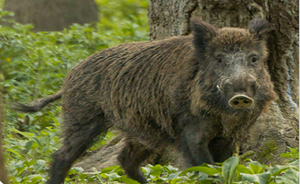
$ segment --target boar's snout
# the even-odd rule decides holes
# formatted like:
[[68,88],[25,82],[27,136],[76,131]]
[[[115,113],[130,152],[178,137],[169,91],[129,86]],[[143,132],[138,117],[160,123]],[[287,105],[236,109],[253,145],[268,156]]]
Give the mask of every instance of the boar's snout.
[[254,101],[253,97],[255,96],[257,88],[256,83],[254,77],[250,76],[242,76],[244,77],[240,77],[226,80],[223,85],[224,87],[224,95],[227,97],[229,106],[236,109],[243,109],[251,107],[254,103]]
[[254,102],[253,99],[245,95],[236,95],[232,97],[229,101],[230,102],[228,102],[231,107],[238,109],[244,109],[250,107],[253,103]]

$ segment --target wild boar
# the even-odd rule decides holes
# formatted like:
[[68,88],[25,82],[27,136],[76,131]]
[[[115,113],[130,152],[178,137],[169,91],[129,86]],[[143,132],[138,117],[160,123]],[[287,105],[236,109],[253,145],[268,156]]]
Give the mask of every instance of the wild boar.
[[25,112],[36,112],[52,101],[62,98],[62,108],[64,133],[62,146],[53,156],[54,160],[51,168],[49,184],[59,184],[64,182],[67,172],[75,161],[89,148],[97,137],[106,133],[113,126],[126,134],[126,144],[118,158],[124,170],[129,177],[142,183],[147,183],[140,167],[141,163],[151,155],[156,153],[158,149],[168,145],[175,146],[183,153],[187,163],[191,166],[197,166],[206,163],[211,164],[222,161],[231,156],[231,147],[235,140],[240,140],[242,136],[256,120],[262,112],[276,97],[270,77],[265,65],[268,55],[266,40],[268,34],[272,29],[268,22],[262,19],[253,19],[249,24],[248,29],[234,28],[217,28],[196,18],[191,20],[192,35],[186,36],[179,36],[160,41],[132,43],[128,43],[104,50],[89,57],[73,68],[68,75],[61,90],[53,95],[42,99],[29,105],[17,104],[16,109]]

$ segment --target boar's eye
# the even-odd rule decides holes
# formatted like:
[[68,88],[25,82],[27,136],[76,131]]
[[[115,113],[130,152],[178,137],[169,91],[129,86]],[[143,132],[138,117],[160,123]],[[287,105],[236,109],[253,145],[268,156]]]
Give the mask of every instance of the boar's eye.
[[252,56],[252,60],[251,58],[252,63],[254,63],[258,60],[257,56]]
[[222,63],[223,59],[222,60],[223,56],[219,54],[215,57],[215,58],[218,63]]
[[260,59],[259,58],[257,54],[252,54],[248,56],[248,61],[252,62],[250,63],[253,64],[258,63],[256,62]]

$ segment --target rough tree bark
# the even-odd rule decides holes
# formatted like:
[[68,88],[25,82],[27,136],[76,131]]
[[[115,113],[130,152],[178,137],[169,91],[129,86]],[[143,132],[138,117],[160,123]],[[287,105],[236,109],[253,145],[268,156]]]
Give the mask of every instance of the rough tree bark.
[[[272,1],[264,0],[219,0],[215,1],[205,0],[150,0],[148,17],[149,17],[150,34],[151,40],[159,40],[178,35],[186,35],[190,33],[189,24],[190,17],[198,17],[218,27],[242,27],[246,28],[250,20],[255,17],[264,18],[274,25],[275,31],[270,35],[269,42],[270,57],[266,63],[266,67],[268,68],[275,86],[279,99],[271,105],[269,112],[261,116],[258,120],[256,124],[247,135],[247,140],[240,144],[241,152],[252,150],[256,153],[253,157],[265,164],[277,164],[283,161],[278,155],[288,150],[288,146],[294,147],[298,146],[298,119],[299,106],[298,102],[299,98],[299,44],[298,33],[299,27],[298,4],[298,0],[284,1],[276,0]],[[118,136],[117,139],[113,140],[116,144],[109,143],[103,148],[97,151],[90,157],[80,162],[76,165],[82,167],[88,171],[99,170],[107,166],[118,164],[115,158],[123,145],[122,140],[122,136]],[[169,161],[176,166],[182,166],[181,160],[181,156],[174,153],[174,150],[167,149],[158,163],[165,163]],[[98,158],[105,158],[105,164],[101,161],[97,162]],[[113,151],[107,153],[107,147]]]
[[[3,137],[2,133],[3,129],[2,130],[3,116],[2,99],[2,90],[0,85],[0,182],[5,183],[3,184],[8,184],[7,173],[6,169],[5,168],[5,160],[3,151],[2,146],[2,141]],[[0,79],[1,82],[1,78]],[[1,77],[1,74],[0,76]]]
[[80,24],[89,23],[96,23],[98,20],[99,14],[98,6],[94,0],[25,0],[6,0],[3,7],[3,10],[11,11],[15,13],[14,20],[20,23],[24,24],[29,23],[34,25],[33,31],[59,31],[69,27],[71,24],[76,23]]

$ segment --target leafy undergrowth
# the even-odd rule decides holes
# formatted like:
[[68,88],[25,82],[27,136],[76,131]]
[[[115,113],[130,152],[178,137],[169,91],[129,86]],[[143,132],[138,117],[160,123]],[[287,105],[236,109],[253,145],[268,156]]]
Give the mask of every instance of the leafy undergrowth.
[[[0,26],[0,83],[5,104],[4,116],[4,146],[6,153],[6,165],[9,172],[9,176],[11,184],[43,183],[47,180],[49,167],[51,160],[50,155],[59,148],[61,140],[60,124],[61,120],[59,115],[61,111],[60,102],[53,103],[40,112],[32,114],[26,114],[18,113],[9,109],[9,104],[15,101],[26,102],[52,94],[59,90],[68,71],[80,61],[98,51],[124,42],[149,40],[147,12],[148,0],[96,0],[101,10],[100,21],[95,28],[88,25],[81,26],[76,24],[61,32],[42,32],[34,33],[30,31],[32,25],[23,25],[7,20],[13,26],[9,27]],[[232,157],[221,165],[217,166],[205,165],[191,168],[181,172],[171,166],[148,165],[142,169],[149,182],[158,183],[265,183],[298,183],[298,151],[291,148],[291,151],[281,156],[290,158],[291,162],[287,165],[270,167],[251,160],[242,165],[238,164],[238,157]],[[137,183],[126,177],[123,171],[118,165],[104,169],[99,173],[81,174],[82,168],[71,169],[65,183],[128,183],[132,184]],[[106,137],[95,145],[92,149],[99,147],[112,137],[113,133],[108,133]],[[0,11],[0,21],[5,21],[1,17],[12,13]]]
[[[252,183],[261,184],[299,184],[299,154],[297,149],[290,148],[290,152],[282,154],[285,158],[290,158],[290,162],[285,165],[277,165],[273,167],[261,164],[258,162],[247,159],[243,164],[239,164],[240,160],[238,156],[231,157],[224,162],[217,165],[210,165],[204,164],[200,166],[189,168],[183,171],[179,171],[175,168],[171,166],[152,165],[148,165],[142,168],[143,171],[149,183],[154,183],[161,184],[166,183],[175,184],[179,183],[202,184],[254,184]],[[80,174],[83,170],[80,168],[72,168],[69,173],[75,177],[68,177],[66,181],[77,183],[87,183],[91,182],[102,183],[116,183],[137,184],[139,183],[126,177],[123,170],[118,166],[114,166],[104,169],[100,172],[85,174]]]

